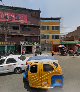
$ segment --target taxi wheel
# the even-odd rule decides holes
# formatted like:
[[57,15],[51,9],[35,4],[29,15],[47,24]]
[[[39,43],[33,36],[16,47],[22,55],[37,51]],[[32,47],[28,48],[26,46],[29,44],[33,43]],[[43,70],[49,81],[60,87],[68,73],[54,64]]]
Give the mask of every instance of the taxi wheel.
[[22,73],[22,69],[19,67],[17,68],[15,68],[14,71],[17,75],[18,74]]

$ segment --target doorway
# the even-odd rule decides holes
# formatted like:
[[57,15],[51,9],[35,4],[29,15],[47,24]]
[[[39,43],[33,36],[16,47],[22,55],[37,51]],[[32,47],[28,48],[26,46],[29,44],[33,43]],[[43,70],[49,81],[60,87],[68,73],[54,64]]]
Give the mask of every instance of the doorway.
[[26,54],[31,54],[32,52],[32,46],[26,46]]

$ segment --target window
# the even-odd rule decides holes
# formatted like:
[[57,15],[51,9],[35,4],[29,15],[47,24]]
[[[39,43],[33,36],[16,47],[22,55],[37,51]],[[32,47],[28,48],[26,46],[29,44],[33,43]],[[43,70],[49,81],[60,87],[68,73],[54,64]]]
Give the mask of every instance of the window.
[[16,63],[17,61],[13,58],[9,58],[8,60],[7,58],[6,64],[12,63]]
[[31,31],[31,28],[26,26],[27,27],[23,27],[22,30],[23,31]]
[[43,71],[47,72],[52,71],[55,69],[50,65],[48,64],[43,64]]
[[46,26],[46,30],[49,30],[49,26]]
[[30,72],[33,73],[37,73],[37,65],[32,65],[30,68]]
[[60,30],[60,26],[52,26],[52,30]]
[[55,35],[55,39],[59,39],[59,35]]
[[0,65],[2,65],[4,63],[5,59],[1,59],[0,61]]
[[46,35],[46,39],[49,39],[49,35]]
[[19,30],[19,26],[12,26],[12,29],[15,30]]
[[41,26],[41,30],[46,30],[46,26]]
[[49,35],[46,35],[42,34],[41,37],[41,39],[49,39]]
[[60,26],[55,26],[55,30],[60,30]]
[[52,30],[55,30],[55,26],[52,26]]
[[42,39],[46,39],[46,35],[43,35],[42,33],[41,38]]
[[59,39],[59,35],[52,35],[52,39]]
[[49,30],[49,26],[41,26],[41,30]]
[[55,39],[55,35],[52,35],[52,39]]

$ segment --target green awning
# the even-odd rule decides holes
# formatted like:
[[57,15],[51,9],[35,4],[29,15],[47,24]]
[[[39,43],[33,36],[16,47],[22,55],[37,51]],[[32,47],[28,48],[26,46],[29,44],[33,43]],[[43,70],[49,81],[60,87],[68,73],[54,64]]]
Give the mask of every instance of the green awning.
[[80,40],[79,42],[75,41],[65,41],[63,42],[60,43],[65,45],[66,44],[80,44]]

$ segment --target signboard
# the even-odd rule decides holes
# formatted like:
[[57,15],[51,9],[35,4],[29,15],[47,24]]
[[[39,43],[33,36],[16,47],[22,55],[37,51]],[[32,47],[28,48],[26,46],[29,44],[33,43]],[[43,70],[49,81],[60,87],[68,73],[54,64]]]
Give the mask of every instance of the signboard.
[[15,45],[15,42],[0,42],[0,45]]
[[32,45],[30,46],[37,45],[35,46],[39,45],[39,43],[33,42],[24,41],[20,41],[20,45],[25,46]]
[[11,12],[0,11],[0,22],[5,22],[5,21],[14,23],[14,22],[18,23],[16,22],[21,23],[23,23],[21,24],[26,23],[27,25],[28,21],[27,14],[22,14]]

